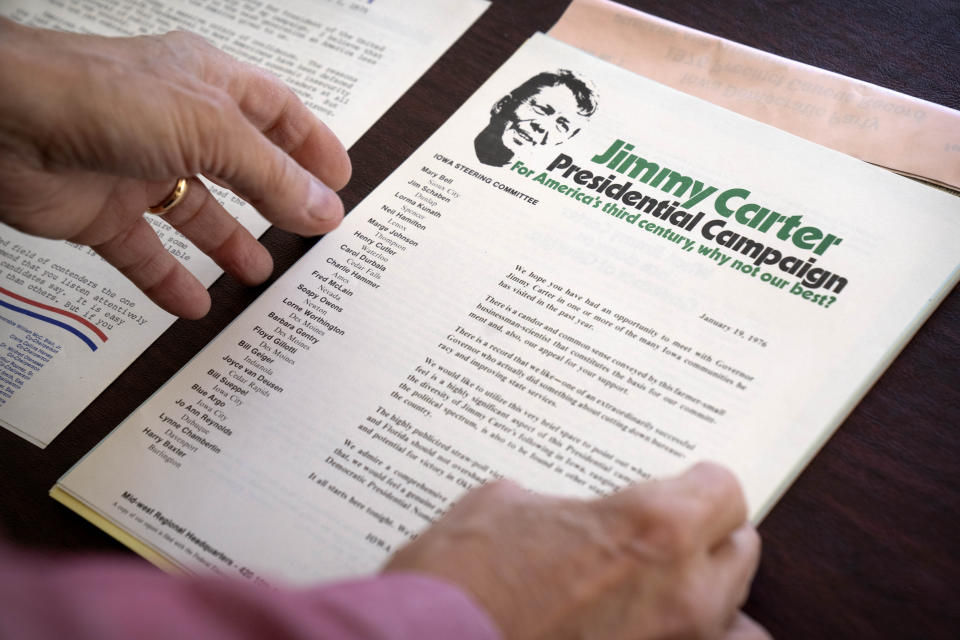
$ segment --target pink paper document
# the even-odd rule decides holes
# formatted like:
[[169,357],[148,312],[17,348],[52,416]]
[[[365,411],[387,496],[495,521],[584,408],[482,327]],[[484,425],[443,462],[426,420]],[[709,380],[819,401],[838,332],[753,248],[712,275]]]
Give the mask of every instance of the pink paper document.
[[604,0],[574,0],[549,35],[663,84],[828,147],[894,171],[954,189],[960,189],[960,112],[848,77],[771,54]]

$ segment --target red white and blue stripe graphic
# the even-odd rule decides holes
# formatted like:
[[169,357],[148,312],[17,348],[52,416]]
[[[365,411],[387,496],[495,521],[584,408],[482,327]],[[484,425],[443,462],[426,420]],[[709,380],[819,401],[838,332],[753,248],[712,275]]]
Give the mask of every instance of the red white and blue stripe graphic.
[[100,343],[105,343],[108,339],[105,333],[88,320],[72,312],[31,299],[0,287],[0,307],[50,324],[67,331],[74,335],[84,342],[91,350],[96,351]]

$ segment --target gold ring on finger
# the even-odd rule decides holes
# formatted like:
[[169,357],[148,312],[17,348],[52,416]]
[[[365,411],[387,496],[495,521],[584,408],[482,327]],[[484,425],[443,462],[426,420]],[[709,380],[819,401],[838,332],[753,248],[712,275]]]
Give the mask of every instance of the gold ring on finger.
[[188,190],[188,182],[187,178],[179,178],[172,191],[159,203],[153,206],[148,207],[147,211],[152,214],[162,214],[168,212],[180,203],[185,197]]

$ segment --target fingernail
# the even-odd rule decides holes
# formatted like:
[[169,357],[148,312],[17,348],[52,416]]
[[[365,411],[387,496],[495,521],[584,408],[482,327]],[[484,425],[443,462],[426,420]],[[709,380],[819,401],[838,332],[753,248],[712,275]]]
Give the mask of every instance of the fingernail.
[[335,219],[339,217],[342,206],[336,193],[320,180],[314,179],[311,184],[307,208],[310,215],[317,220],[328,221]]

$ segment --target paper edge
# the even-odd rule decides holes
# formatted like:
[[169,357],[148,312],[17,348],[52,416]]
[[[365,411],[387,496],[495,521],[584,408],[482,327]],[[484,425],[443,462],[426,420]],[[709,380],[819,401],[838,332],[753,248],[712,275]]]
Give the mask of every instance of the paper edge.
[[0,418],[0,427],[21,438],[29,443],[34,445],[41,449],[45,449],[53,440],[43,440],[31,433],[22,429],[14,424]]
[[915,316],[912,321],[892,343],[882,359],[878,361],[874,369],[850,395],[848,402],[839,408],[832,426],[821,430],[818,436],[804,452],[797,458],[797,462],[778,485],[774,487],[769,496],[754,512],[750,519],[753,524],[760,525],[767,516],[795,484],[801,475],[827,444],[839,431],[848,418],[908,345],[912,342],[916,335],[946,298],[960,282],[960,266],[958,266],[944,281],[927,303]]
[[89,506],[79,498],[70,493],[58,484],[50,489],[49,496],[86,520],[155,566],[167,573],[175,575],[186,575],[187,571],[153,548]]

